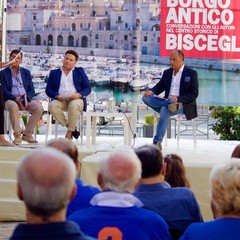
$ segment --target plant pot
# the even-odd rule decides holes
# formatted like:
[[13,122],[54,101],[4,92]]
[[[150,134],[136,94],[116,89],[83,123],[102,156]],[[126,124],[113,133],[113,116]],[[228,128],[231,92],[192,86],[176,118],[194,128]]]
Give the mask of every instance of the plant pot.
[[153,138],[153,129],[154,127],[150,125],[143,125],[143,137],[149,138]]

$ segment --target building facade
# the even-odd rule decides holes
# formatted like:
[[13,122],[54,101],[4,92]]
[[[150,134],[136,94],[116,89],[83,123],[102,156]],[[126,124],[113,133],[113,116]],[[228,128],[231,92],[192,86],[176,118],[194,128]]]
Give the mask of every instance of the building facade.
[[[141,60],[142,56],[159,58],[160,48],[160,3],[155,0],[141,1],[131,0],[119,1],[104,0],[100,1],[86,0],[44,1],[46,0],[34,1],[29,0],[19,1],[16,0],[12,1],[9,0],[7,12],[8,44],[19,45],[23,47],[29,45],[39,46],[43,47],[43,51],[50,51],[56,47],[68,47],[88,49],[89,54],[99,53],[103,56],[104,52],[108,51],[119,57],[122,55],[130,55],[137,60]],[[18,21],[13,25],[14,19]]]

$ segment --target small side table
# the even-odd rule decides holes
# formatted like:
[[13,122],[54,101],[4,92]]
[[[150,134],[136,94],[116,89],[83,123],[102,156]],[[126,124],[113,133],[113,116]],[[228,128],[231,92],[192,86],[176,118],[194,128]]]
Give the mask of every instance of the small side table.
[[133,114],[131,113],[116,112],[112,112],[102,111],[104,112],[98,111],[87,111],[86,114],[87,119],[86,128],[86,143],[88,146],[96,143],[96,126],[97,120],[96,122],[97,117],[110,117],[108,118],[115,117],[123,117],[124,119],[124,144],[130,146],[132,143],[132,122]]

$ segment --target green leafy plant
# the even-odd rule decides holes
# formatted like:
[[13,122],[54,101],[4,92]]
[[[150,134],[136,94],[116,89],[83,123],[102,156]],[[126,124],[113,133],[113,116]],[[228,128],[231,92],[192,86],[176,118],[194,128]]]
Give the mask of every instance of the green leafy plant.
[[[147,114],[149,115],[145,115],[145,124],[151,126],[155,125],[154,124],[154,114]],[[157,123],[159,121],[159,117],[157,117]]]
[[[27,115],[25,114],[23,114],[22,117],[24,125],[26,126],[27,120]],[[40,134],[39,126],[37,124],[36,133],[36,134]]]
[[216,123],[213,124],[212,129],[217,135],[219,135],[221,140],[240,140],[240,107],[236,107],[228,106],[225,107],[221,106],[211,106],[210,109],[212,112],[212,117],[217,120]]

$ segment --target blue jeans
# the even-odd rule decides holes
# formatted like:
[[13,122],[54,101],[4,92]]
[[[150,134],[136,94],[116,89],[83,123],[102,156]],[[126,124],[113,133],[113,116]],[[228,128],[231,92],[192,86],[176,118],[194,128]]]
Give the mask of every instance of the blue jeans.
[[173,101],[169,99],[166,100],[157,98],[158,97],[149,96],[147,97],[143,96],[142,99],[145,104],[150,107],[155,111],[160,114],[160,118],[158,123],[156,131],[156,135],[154,136],[153,141],[154,143],[158,142],[162,142],[162,141],[167,130],[170,118],[172,116],[179,114],[183,114],[183,108],[179,109],[174,112],[170,112],[168,109],[168,105],[171,103],[173,103]]

